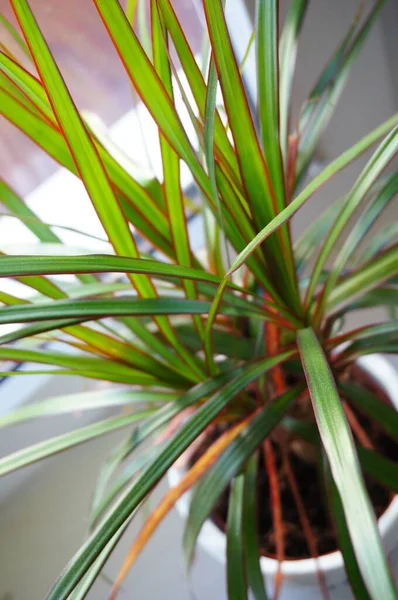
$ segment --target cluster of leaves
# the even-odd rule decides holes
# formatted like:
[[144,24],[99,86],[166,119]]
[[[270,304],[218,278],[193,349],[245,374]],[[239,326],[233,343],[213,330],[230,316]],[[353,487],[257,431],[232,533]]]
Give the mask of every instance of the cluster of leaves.
[[[394,491],[398,490],[397,469],[380,455],[355,443],[341,397],[371,416],[394,437],[398,431],[396,412],[359,386],[345,382],[346,369],[363,354],[397,352],[397,324],[390,320],[342,332],[345,317],[355,310],[394,304],[397,265],[396,228],[390,226],[361,246],[362,239],[398,191],[398,174],[384,174],[398,147],[398,114],[366,135],[310,179],[307,170],[351,70],[351,66],[384,2],[377,0],[365,17],[358,14],[306,100],[294,129],[290,121],[292,87],[298,39],[309,0],[293,0],[279,39],[277,0],[257,0],[255,29],[250,42],[255,44],[257,71],[256,128],[226,24],[222,0],[203,0],[210,52],[207,68],[200,68],[169,0],[150,0],[151,35],[140,41],[133,28],[137,0],[129,0],[126,14],[117,0],[93,0],[133,86],[158,126],[164,178],[132,176],[103,137],[79,114],[27,1],[10,0],[24,38],[2,17],[2,21],[35,66],[37,75],[26,69],[3,43],[0,52],[0,112],[55,160],[82,180],[112,249],[109,255],[48,255],[48,249],[62,243],[51,224],[44,223],[4,181],[0,184],[0,200],[7,214],[22,221],[43,245],[41,256],[0,256],[0,275],[17,281],[35,291],[29,299],[0,291],[0,324],[21,324],[0,337],[0,360],[57,366],[55,374],[73,374],[117,384],[114,389],[51,399],[17,409],[1,419],[0,426],[9,426],[23,420],[101,407],[123,407],[123,413],[21,450],[0,460],[1,475],[116,429],[135,426],[105,464],[94,496],[90,536],[49,592],[48,600],[84,598],[137,510],[174,462],[216,423],[230,424],[150,516],[130,551],[117,582],[117,588],[158,523],[186,490],[195,485],[183,544],[190,562],[199,531],[226,485],[231,485],[227,530],[228,584],[231,598],[246,598],[248,585],[258,600],[267,597],[260,569],[255,513],[258,453],[263,450],[270,483],[277,481],[271,439],[277,442],[282,431],[309,438],[323,456],[333,501],[331,506],[349,578],[358,598],[394,600],[396,593],[363,480],[362,469]],[[375,144],[379,144],[346,196],[337,200],[292,244],[290,219],[329,180]],[[192,207],[179,183],[181,160],[189,168],[197,188],[206,229],[206,263],[193,253],[187,220]],[[298,397],[307,394],[317,420],[310,432],[287,413]],[[175,94],[181,95],[195,135],[189,136],[176,109]],[[271,505],[276,531],[281,533],[279,490],[274,486]],[[180,82],[169,45],[178,57],[189,91]],[[294,373],[297,386],[286,388],[285,375]],[[151,449],[136,453],[143,441],[154,439]],[[41,371],[1,371],[3,377]],[[139,249],[144,238],[152,250],[145,256]],[[283,559],[283,535],[279,535],[278,560]],[[354,213],[358,216],[347,237],[347,225]],[[222,108],[216,104],[218,86],[224,99]],[[52,350],[53,339],[66,350]],[[55,276],[74,275],[74,283]],[[332,264],[328,257],[337,248]]]

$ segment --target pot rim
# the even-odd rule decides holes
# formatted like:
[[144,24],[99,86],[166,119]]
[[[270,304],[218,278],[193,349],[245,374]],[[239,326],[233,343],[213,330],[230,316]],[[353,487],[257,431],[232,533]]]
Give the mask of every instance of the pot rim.
[[[336,551],[323,555],[316,559],[309,558],[305,559],[290,559],[283,561],[281,568],[282,574],[286,577],[309,575],[316,575],[317,569],[321,569],[324,574],[344,570],[344,564],[341,552],[337,549]],[[398,409],[398,373],[392,364],[380,355],[370,355],[359,358],[358,364],[373,377],[388,394],[393,405]],[[225,563],[226,535],[214,524],[208,519],[203,526],[197,541],[206,549],[209,554]],[[394,498],[378,521],[380,533],[385,542],[388,534],[398,523],[398,495]],[[274,576],[278,568],[278,560],[261,555],[260,560],[261,569],[264,575]],[[172,488],[181,480],[182,470],[172,466],[168,473],[168,480]],[[189,500],[189,491],[177,503],[177,510],[184,517],[188,516]]]

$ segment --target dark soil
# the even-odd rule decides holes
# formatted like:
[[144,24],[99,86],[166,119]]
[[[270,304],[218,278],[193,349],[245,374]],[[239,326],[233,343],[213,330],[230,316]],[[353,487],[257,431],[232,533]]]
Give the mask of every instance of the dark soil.
[[[328,505],[323,486],[319,479],[320,472],[310,447],[306,448],[305,444],[296,438],[289,446],[289,458],[316,542],[319,556],[334,551],[338,548],[334,529],[330,519]],[[301,559],[310,557],[305,536],[300,521],[295,501],[282,469],[279,445],[272,441],[277,463],[283,514],[285,538],[285,558],[290,559]],[[259,541],[262,554],[271,557],[275,556],[275,543],[270,502],[270,492],[268,479],[264,466],[263,452],[259,452],[259,459],[257,500]],[[391,460],[395,460],[398,455],[398,444],[387,435],[381,427],[351,406],[352,410],[377,451]],[[391,492],[370,478],[365,477],[366,485],[377,517],[381,516],[392,500]],[[381,402],[390,402],[385,393],[369,375],[357,367],[353,367],[349,378],[362,385],[378,396]],[[210,518],[225,532],[229,497],[229,489],[225,489]],[[296,417],[313,418],[305,413],[311,407],[306,402],[305,405],[296,405],[293,411]],[[212,433],[194,457],[192,463],[208,447],[219,433],[213,430]]]

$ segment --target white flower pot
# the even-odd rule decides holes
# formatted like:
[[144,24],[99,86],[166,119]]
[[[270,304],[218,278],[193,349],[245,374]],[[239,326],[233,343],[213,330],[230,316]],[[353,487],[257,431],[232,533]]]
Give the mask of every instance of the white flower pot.
[[[287,560],[282,563],[282,571],[284,578],[280,600],[323,600],[318,582],[316,561],[312,559]],[[337,551],[319,557],[318,564],[324,575],[329,592],[330,600],[352,600],[353,597],[346,576],[341,553]],[[392,365],[381,356],[372,355],[361,359],[359,363],[381,386],[387,393],[398,410],[398,374]],[[398,496],[396,496],[386,511],[379,520],[379,527],[385,548],[393,573],[398,573]],[[198,539],[199,544],[205,552],[213,558],[223,573],[225,568],[226,542],[226,535],[214,524],[209,520],[204,524]],[[269,591],[272,592],[272,583],[277,570],[277,561],[273,559],[262,556],[260,560],[262,571]],[[182,517],[186,518],[189,506],[189,492],[177,502],[177,510]],[[169,484],[172,488],[179,482],[184,472],[179,469],[173,468],[168,471]]]

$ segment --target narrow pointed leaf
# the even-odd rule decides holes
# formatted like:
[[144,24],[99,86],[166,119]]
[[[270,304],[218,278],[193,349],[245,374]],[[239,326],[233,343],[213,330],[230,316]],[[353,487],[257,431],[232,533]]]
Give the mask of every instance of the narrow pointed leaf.
[[328,309],[333,309],[343,303],[345,304],[353,300],[354,297],[367,291],[377,287],[385,281],[396,275],[398,264],[398,248],[392,247],[364,265],[360,270],[356,270],[342,278],[330,293],[328,299]]
[[[123,492],[127,485],[131,484],[133,479],[138,476],[141,471],[161,452],[161,446],[160,445],[143,452],[127,463],[120,473],[114,480],[110,486],[106,487],[99,487],[96,491],[96,502],[93,504],[90,516],[90,530],[93,531],[98,524],[100,520],[119,495]],[[104,474],[111,476],[116,468],[120,467],[120,463],[116,463],[112,471]],[[99,483],[107,484],[109,483],[106,479]]]
[[135,88],[170,144],[181,158],[187,163],[193,175],[206,194],[209,190],[209,182],[189,141],[179,118],[167,92],[139,42],[117,0],[94,0],[98,10],[118,51],[124,66]]
[[333,281],[340,275],[348,262],[351,258],[364,237],[389,204],[394,198],[398,192],[398,173],[394,173],[388,177],[386,182],[381,190],[368,204],[351,231],[334,261],[333,267],[329,277]]
[[[307,290],[307,300],[311,297],[318,282],[319,276],[331,251],[347,225],[349,220],[376,179],[398,151],[398,125],[383,141],[370,159],[347,196],[343,207],[332,227],[325,242],[320,251],[312,273],[310,283]],[[366,228],[367,221],[371,216],[369,212],[354,228],[353,233],[354,239],[350,236],[335,260],[333,267],[324,286],[322,302],[326,302],[327,296],[335,284],[356,242],[356,238],[363,228]],[[383,201],[390,199],[396,193],[398,177],[394,177],[381,197]]]
[[[68,372],[87,377],[103,380],[129,384],[154,385],[158,385],[162,382],[154,376],[114,361],[88,356],[75,356],[58,352],[35,350],[30,350],[2,347],[0,349],[0,360],[7,360],[22,363],[26,362],[51,365],[66,368]],[[15,374],[24,373],[16,371]],[[175,381],[173,385],[178,384]]]
[[364,485],[354,444],[333,377],[322,349],[312,329],[308,328],[298,332],[298,344],[322,443],[329,461],[333,478],[340,496],[349,533],[359,567],[366,586],[371,596],[375,600],[381,597],[391,600],[395,600],[396,594],[384,553],[374,513]]
[[291,95],[297,52],[298,40],[306,12],[310,0],[293,0],[290,5],[289,11],[284,24],[281,36],[279,48],[279,67],[280,71],[279,80],[280,125],[280,140],[282,153],[286,162],[287,154],[287,148],[289,129],[289,115],[291,99]]
[[154,403],[155,405],[175,400],[179,396],[175,394],[156,391],[140,391],[134,392],[121,390],[117,391],[102,391],[86,392],[79,394],[70,394],[66,396],[59,396],[20,407],[0,417],[0,427],[10,426],[23,421],[46,416],[52,416],[87,410],[94,410],[99,408],[123,406],[133,406],[138,403]]
[[113,588],[112,596],[115,596],[121,585],[143,548],[149,540],[158,526],[173,507],[180,497],[194,485],[212,465],[221,453],[246,425],[244,421],[231,428],[216,440],[200,458],[184,475],[178,484],[169,490],[155,509],[146,520],[141,530],[131,546],[115,582]]
[[381,306],[393,310],[396,305],[397,290],[392,287],[380,287],[377,289],[373,289],[364,293],[355,300],[346,305],[345,305],[332,316],[332,318],[337,318],[351,311],[365,309],[371,307]]
[[[201,116],[204,120],[206,96],[206,85],[202,74],[187,41],[183,30],[177,18],[170,0],[157,0],[168,30],[172,39],[183,69],[188,81],[193,95]],[[216,153],[220,158],[222,157],[226,160],[229,167],[229,173],[236,175],[238,169],[238,165],[232,145],[229,141],[220,117],[216,112],[215,123],[215,139],[216,145],[221,151]]]
[[366,474],[370,476],[393,492],[398,493],[398,463],[388,459],[374,451],[367,448],[359,447],[358,450],[358,454],[361,465]]
[[[329,180],[332,176],[345,167],[358,157],[381,137],[390,131],[398,122],[398,114],[397,114],[367,135],[333,161],[300,192],[293,201],[263,228],[257,235],[237,257],[228,272],[231,273],[238,269],[256,249],[260,244],[283,224],[287,222],[316,191]],[[395,145],[393,139],[391,146]]]
[[[134,257],[138,256],[137,248],[126,219],[97,150],[76,108],[54,60],[26,0],[12,0],[13,7],[27,41],[38,71],[53,108],[54,113],[73,157],[76,167],[111,242],[117,254]],[[194,360],[178,342],[167,319],[163,317],[156,318],[162,332],[197,377],[201,377],[201,372]],[[156,297],[156,292],[150,279],[140,275],[130,275],[131,279],[139,294],[145,297]]]
[[398,241],[398,223],[392,222],[394,223],[389,223],[385,226],[380,228],[378,232],[373,235],[369,241],[368,245],[362,254],[361,254],[353,261],[355,265],[361,265],[374,258],[379,253],[391,245],[395,244],[396,245]]
[[[226,26],[225,18],[220,0],[204,0],[204,5],[215,62],[228,116],[231,129],[234,139],[242,177],[255,222],[257,227],[261,227],[273,218],[278,208],[277,201],[268,170],[261,152],[238,67]],[[291,265],[291,258],[288,251],[281,238],[275,236],[265,247],[274,260],[279,277],[274,276],[273,282],[281,291],[286,303],[297,309],[299,304],[298,294],[287,265]],[[284,234],[286,242],[286,231]]]
[[355,597],[361,600],[373,600],[369,594],[360,571],[353,546],[348,529],[343,507],[337,488],[330,474],[329,475],[329,484],[331,503],[330,501],[333,520],[336,527],[339,545],[344,558],[345,567],[350,584]]
[[67,566],[47,596],[47,600],[66,600],[70,594],[113,536],[126,521],[140,503],[173,463],[230,401],[252,381],[260,376],[264,371],[285,358],[289,358],[287,354],[245,365],[237,376],[199,408],[193,416],[182,426],[177,434],[170,440],[154,462],[146,468],[134,484],[127,489],[99,526],[85,543]]
[[54,113],[68,145],[77,168],[112,243],[118,253],[127,256],[137,256],[136,248],[124,216],[121,210],[99,157],[75,106],[26,0],[12,0],[12,4],[25,36],[39,73],[53,108]]
[[[51,303],[6,306],[0,309],[0,324],[22,323],[68,318],[76,318],[87,321],[114,316],[138,316],[177,315],[185,314],[194,315],[208,314],[211,306],[209,302],[166,297],[152,298],[122,297],[114,299],[64,300],[55,301]],[[226,305],[220,309],[222,313],[237,316],[255,316],[262,318],[257,311],[245,310],[241,308],[237,309]]]
[[327,65],[311,93],[307,103],[304,107],[299,125],[301,136],[299,148],[299,158],[297,168],[297,182],[301,181],[309,165],[319,140],[326,128],[347,82],[353,64],[369,34],[385,0],[376,0],[372,9],[353,39],[361,7],[355,16],[352,24],[347,34]]
[[[74,173],[78,173],[66,143],[46,99],[44,90],[40,84],[30,73],[26,72],[18,65],[11,63],[14,77],[21,89],[26,89],[30,99],[38,109],[45,110],[49,120],[45,120],[24,106],[4,90],[0,89],[0,95],[1,99],[0,110],[8,120],[20,129],[57,161]],[[109,177],[116,188],[117,196],[127,217],[141,233],[158,248],[169,256],[173,257],[168,234],[167,221],[165,216],[158,208],[149,193],[153,186],[152,182],[145,183],[147,189],[138,183],[115,159],[96,138],[92,135],[97,150],[106,168]],[[6,70],[5,58],[0,52],[0,69]]]
[[297,267],[301,273],[317,249],[329,230],[342,207],[345,201],[345,197],[337,199],[333,202],[322,212],[320,216],[310,223],[297,240],[294,246],[294,251]]
[[27,205],[4,181],[0,180],[0,203],[4,205],[7,209],[21,217],[33,218],[30,223],[27,219],[25,222],[26,226],[43,242],[48,243],[59,243],[60,241],[58,237],[53,232],[50,227],[44,224],[38,220],[34,212],[30,210]]
[[227,530],[227,582],[228,596],[229,600],[247,600],[247,589],[244,558],[244,545],[242,524],[244,511],[244,499],[245,475],[242,473],[235,478],[232,483],[228,509]]
[[0,22],[8,32],[13,38],[27,58],[31,61],[31,57],[28,49],[23,39],[15,28],[9,20],[2,14],[0,14]]
[[256,29],[257,72],[259,115],[262,138],[262,145],[266,160],[278,210],[283,209],[286,205],[284,183],[284,172],[280,145],[279,118],[279,74],[278,69],[279,65],[278,46],[278,0],[257,0]]
[[396,439],[398,439],[398,413],[394,407],[385,403],[380,401],[373,393],[361,386],[347,381],[339,381],[339,387],[344,395],[356,408],[381,425],[385,430],[388,433]]
[[84,600],[100,574],[107,560],[114,549],[130,523],[131,519],[126,521],[119,529],[104,548],[85,575],[79,584],[68,598],[68,600]]
[[152,411],[142,411],[130,415],[103,420],[63,435],[52,438],[23,449],[0,459],[0,476],[1,476],[60,452],[97,437],[129,425],[150,415]]
[[244,549],[248,584],[254,597],[254,600],[267,600],[267,595],[263,575],[260,564],[260,550],[258,537],[257,518],[257,463],[256,456],[252,456],[245,470],[244,510],[243,517],[244,543]]
[[263,409],[250,423],[246,429],[226,450],[215,465],[196,487],[192,496],[189,514],[184,533],[184,548],[187,564],[191,562],[197,538],[203,524],[208,517],[218,498],[234,476],[238,474],[241,468],[282,417],[300,391],[297,386],[278,398],[271,404]]
[[[188,236],[187,225],[180,179],[180,164],[179,157],[160,132],[160,141],[163,171],[163,187],[171,235],[177,261],[180,265],[192,267],[192,255]],[[154,66],[169,96],[173,100],[173,93],[170,67],[167,49],[167,35],[157,7],[156,0],[151,0],[152,32],[152,43]],[[186,297],[190,299],[197,299],[197,294],[194,283],[186,279],[184,286]],[[195,323],[199,333],[202,333],[203,327],[200,317],[193,317]]]

